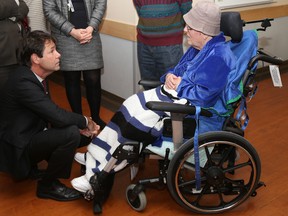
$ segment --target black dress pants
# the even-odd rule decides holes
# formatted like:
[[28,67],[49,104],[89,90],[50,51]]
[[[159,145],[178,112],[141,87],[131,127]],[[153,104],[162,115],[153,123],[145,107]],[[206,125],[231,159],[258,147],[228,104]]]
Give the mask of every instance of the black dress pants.
[[7,81],[10,74],[13,73],[18,66],[16,63],[15,65],[1,66],[0,67],[0,93],[1,91],[1,90],[4,86],[6,82]]
[[90,110],[92,119],[98,124],[102,122],[99,115],[100,114],[101,98],[101,69],[94,69],[96,70],[76,71],[63,71],[65,83],[66,94],[70,105],[73,112],[80,114],[82,114],[82,105],[81,84],[80,86],[81,80],[81,73],[83,74],[83,78],[86,90],[86,95]]
[[48,166],[45,175],[43,179],[52,181],[59,178],[69,178],[70,176],[72,164],[74,157],[75,152],[80,143],[81,136],[79,130],[77,126],[70,126],[63,128],[50,128],[35,135],[32,139],[29,146],[28,151],[29,156],[32,164],[36,164],[44,159],[48,162]]

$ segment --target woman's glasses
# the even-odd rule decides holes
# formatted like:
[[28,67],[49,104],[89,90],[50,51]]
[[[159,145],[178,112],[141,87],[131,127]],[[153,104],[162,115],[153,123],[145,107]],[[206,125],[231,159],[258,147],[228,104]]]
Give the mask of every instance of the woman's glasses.
[[188,25],[186,23],[186,27],[188,31],[193,30],[193,28],[192,28]]

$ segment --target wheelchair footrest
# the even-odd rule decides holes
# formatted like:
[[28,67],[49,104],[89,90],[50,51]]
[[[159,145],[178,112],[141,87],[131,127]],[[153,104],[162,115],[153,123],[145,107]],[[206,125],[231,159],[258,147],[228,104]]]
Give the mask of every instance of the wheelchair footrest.
[[130,161],[131,162],[136,160],[139,156],[139,142],[133,141],[129,142],[127,142],[122,144],[117,147],[112,156],[119,161],[126,160]]

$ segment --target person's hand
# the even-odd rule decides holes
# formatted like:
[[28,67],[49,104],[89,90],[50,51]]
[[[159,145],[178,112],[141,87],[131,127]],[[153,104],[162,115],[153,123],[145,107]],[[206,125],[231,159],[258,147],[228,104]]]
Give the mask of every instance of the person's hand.
[[86,32],[92,36],[94,29],[92,26],[88,26],[86,29]]
[[85,135],[84,136],[93,138],[95,135],[94,135],[90,132],[88,128],[84,129],[81,129],[79,130],[81,135]]
[[166,76],[165,83],[165,87],[169,89],[176,90],[181,81],[181,77],[177,77],[176,75],[169,73]]
[[85,129],[81,129],[79,130],[82,135],[93,138],[94,137],[98,134],[100,130],[100,126],[95,123],[90,117],[86,117],[88,121],[87,128]]
[[82,29],[77,29],[73,28],[70,33],[71,36],[80,42],[82,39],[82,33],[80,33],[84,30]]
[[92,38],[92,34],[90,27],[87,31],[87,29],[77,29],[73,28],[70,33],[70,35],[80,42],[80,44],[90,43],[88,42],[90,42]]
[[93,37],[93,29],[94,31],[93,27],[89,26],[87,28],[82,31],[81,30],[82,37],[82,41],[81,39],[80,44],[82,44],[89,43]]
[[88,123],[87,127],[89,131],[92,135],[92,136],[96,136],[99,132],[100,130],[100,126],[95,123],[91,118],[88,118]]

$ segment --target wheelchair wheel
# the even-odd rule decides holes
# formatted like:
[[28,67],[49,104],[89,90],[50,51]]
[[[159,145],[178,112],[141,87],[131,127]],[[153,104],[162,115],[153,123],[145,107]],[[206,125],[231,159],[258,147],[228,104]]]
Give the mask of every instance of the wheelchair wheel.
[[132,184],[128,186],[126,190],[126,197],[127,201],[132,208],[137,211],[141,211],[145,209],[147,204],[147,200],[144,191],[140,191],[137,189],[135,184]]
[[254,194],[259,181],[261,170],[261,166],[259,157],[256,151],[248,141],[239,135],[229,132],[222,131],[205,133],[199,136],[199,150],[200,164],[201,186],[201,190],[196,190],[195,168],[194,161],[194,139],[189,140],[181,146],[175,154],[170,162],[167,173],[167,183],[169,191],[178,204],[190,211],[203,214],[220,213],[234,208],[246,200],[250,196]]

